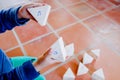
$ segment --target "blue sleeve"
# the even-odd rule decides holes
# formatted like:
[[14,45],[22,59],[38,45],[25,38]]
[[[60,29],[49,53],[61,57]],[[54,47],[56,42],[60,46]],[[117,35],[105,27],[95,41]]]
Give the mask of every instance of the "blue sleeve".
[[0,13],[0,33],[7,31],[5,30],[10,30],[14,28],[15,26],[19,26],[25,24],[28,20],[29,22],[29,19],[25,19],[25,18],[18,19],[18,10],[21,8],[19,7],[15,8],[11,8],[7,10],[1,10]]
[[0,80],[32,80],[39,76],[40,74],[37,72],[36,71],[31,62],[32,61],[27,61],[29,62],[26,62],[21,66],[14,69],[8,73],[7,73],[0,75]]

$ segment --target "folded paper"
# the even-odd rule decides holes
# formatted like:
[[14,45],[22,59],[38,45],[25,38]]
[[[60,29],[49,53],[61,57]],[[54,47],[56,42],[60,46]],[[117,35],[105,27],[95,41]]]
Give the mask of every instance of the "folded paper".
[[60,37],[51,47],[51,58],[52,58],[61,62],[64,62],[74,54],[74,44],[72,43],[64,47],[64,43],[62,37]]
[[51,6],[47,5],[43,6],[31,8],[28,8],[28,10],[32,16],[37,20],[35,21],[39,21],[37,22],[42,26],[46,25],[49,13],[50,13]]
[[102,67],[101,69],[99,69],[92,74],[92,80],[105,80],[105,78],[104,73]]
[[85,53],[83,57],[83,64],[88,64],[92,63],[93,59],[94,58],[87,53]]
[[77,73],[78,76],[81,75],[88,73],[89,69],[83,64],[80,62],[79,65]]
[[51,58],[52,58],[61,62],[64,62],[66,59],[66,51],[64,47],[64,43],[62,37],[60,37],[51,47]]
[[96,50],[91,50],[91,51],[95,56],[99,57],[100,55],[100,49],[94,49]]
[[72,68],[68,68],[64,75],[63,76],[63,80],[75,80],[75,76],[71,69]]
[[65,45],[66,55],[67,58],[65,59],[67,59],[73,55],[74,53],[74,44],[72,43],[70,44],[66,46]]

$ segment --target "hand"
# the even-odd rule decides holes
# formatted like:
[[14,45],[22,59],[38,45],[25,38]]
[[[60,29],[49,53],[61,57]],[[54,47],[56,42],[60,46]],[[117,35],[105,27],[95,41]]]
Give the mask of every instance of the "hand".
[[45,59],[49,54],[51,51],[51,49],[48,50],[42,55],[38,58],[36,62],[33,63],[34,66],[37,71],[41,71],[39,69],[41,68],[39,67],[40,65]]
[[39,7],[40,6],[44,6],[46,4],[44,3],[28,3],[30,4],[26,4],[21,7],[18,12],[18,18],[22,18],[33,19],[35,20],[31,14],[29,13],[27,9],[30,8]]

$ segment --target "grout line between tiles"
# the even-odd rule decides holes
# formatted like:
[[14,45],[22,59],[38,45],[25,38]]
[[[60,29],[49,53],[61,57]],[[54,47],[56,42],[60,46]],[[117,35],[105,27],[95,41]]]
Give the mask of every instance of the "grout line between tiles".
[[113,47],[115,46],[112,46],[111,42],[107,40],[104,40],[104,43],[114,52],[119,56],[120,56],[120,52],[118,51],[116,51],[118,50]]
[[[117,24],[119,24],[115,22],[117,21],[112,20],[112,19],[105,15],[103,14],[106,12],[119,7],[120,6],[116,6],[114,5],[110,8],[106,9],[102,11],[99,10],[88,3],[86,3],[86,4],[95,10],[99,12],[99,14],[103,16],[113,22]],[[83,21],[84,21],[84,20],[83,19]]]
[[[103,11],[100,11],[96,8],[92,7],[90,8],[93,8],[98,11],[99,11],[99,13],[105,18],[116,24],[116,26],[119,26],[119,24],[114,20],[105,15],[104,13],[108,11],[119,7],[120,5],[118,6],[116,6],[112,5],[114,6],[110,8]],[[115,53],[120,55],[118,51],[116,49],[115,50],[113,46],[111,46],[110,41],[108,43],[108,39],[106,42],[106,39],[103,37],[101,36],[103,35],[99,35],[99,38],[100,36],[103,40],[103,42],[107,45],[108,45],[109,48],[113,50],[112,51],[116,52]],[[88,5],[90,5],[89,3]]]
[[21,49],[22,53],[26,56],[27,54],[19,38],[17,34],[14,29],[12,30],[15,37]]
[[[91,16],[81,20],[75,16],[70,11],[65,8],[65,6],[63,7],[67,12],[70,13],[70,15],[72,15],[74,18],[77,19],[78,21],[58,29],[55,31],[50,24],[48,24],[49,27],[55,34],[59,38],[59,36],[56,31],[59,31],[68,28],[68,27],[77,23],[79,22],[82,23],[85,26],[86,26],[82,21],[83,21],[90,18],[99,15],[107,11],[107,10],[105,10],[106,11],[101,12],[98,10],[90,5],[90,4],[86,3],[88,5],[95,9],[96,11],[99,11],[97,14]],[[51,34],[52,32],[49,33],[48,34],[45,34],[41,36],[26,42],[25,43],[23,43],[24,46],[24,45],[29,43],[35,40],[42,38],[43,37],[48,35]],[[95,32],[91,30],[89,27],[85,27],[88,29],[93,33]],[[78,4],[83,2],[79,2],[71,5],[75,5],[75,4]],[[110,10],[117,7],[114,7],[110,9]],[[22,49],[25,54],[26,52],[24,52],[24,50]],[[63,6],[59,3],[59,5]],[[10,49],[5,51],[9,51]],[[85,2],[85,1],[82,1]],[[14,48],[11,48],[14,49]],[[71,6],[69,5],[69,6]],[[20,43],[20,44],[22,44]],[[109,9],[108,10],[109,10]],[[110,19],[111,20],[111,19]]]
[[74,22],[68,25],[62,27],[56,30],[56,32],[59,32],[60,31],[68,28],[71,27],[76,24],[80,22],[79,21],[75,21],[77,22]]
[[21,44],[25,45],[35,41],[47,36],[51,34],[52,34],[52,32],[48,32],[50,33],[47,33],[43,35],[41,35],[28,41]]
[[[71,15],[76,19],[78,20],[78,22],[79,22],[83,25],[91,32],[94,34],[96,33],[91,29],[90,29],[88,25],[87,27],[87,25],[83,23],[83,21],[92,17],[102,14],[101,12],[92,6],[85,2],[85,4],[86,4],[91,7],[93,7],[91,8],[98,12],[97,14],[96,12],[96,14],[81,20],[75,16],[68,10],[64,7],[63,8]],[[87,48],[85,50],[89,49],[97,45],[98,44],[93,44],[95,45],[91,45]],[[104,11],[104,12],[112,9],[116,7],[113,7],[109,9]],[[62,29],[68,28],[66,27],[63,28],[60,28],[58,31]],[[99,41],[99,43],[104,40],[103,39],[102,37],[102,40]],[[82,52],[80,51],[78,54],[80,54]],[[100,34],[99,37],[101,37]],[[67,26],[69,26],[68,24]],[[97,36],[97,35],[96,34],[96,36]],[[76,23],[77,23],[77,22],[76,22]]]
[[4,51],[7,52],[8,52],[15,49],[19,47],[19,45],[15,46]]
[[[65,6],[62,7],[72,16],[77,20],[79,21],[77,22],[82,22],[82,20],[81,20],[77,17],[74,15],[67,9],[66,8]],[[59,3],[61,6],[63,5]],[[95,16],[97,15],[94,15],[91,17]],[[88,18],[92,18],[90,17],[92,16],[88,17]],[[88,30],[93,31],[91,29]],[[96,14],[98,15],[100,14]],[[69,26],[68,24],[67,26]]]
[[[68,28],[70,26],[75,24],[79,22],[82,23],[82,25],[84,25],[86,28],[89,29],[91,32],[94,33],[94,31],[92,29],[89,28],[89,26],[86,25],[83,23],[83,21],[90,18],[104,13],[105,12],[110,10],[116,8],[116,7],[113,7],[107,10],[106,10],[105,11],[101,13],[100,11],[95,15],[94,16],[91,16],[85,19],[83,19],[81,20],[77,18],[76,16],[75,16],[69,11],[65,7],[62,7],[76,19],[80,21],[75,22],[75,23],[65,26],[63,28],[60,28],[55,31],[59,31]],[[86,48],[86,49],[82,50],[78,54],[74,54],[74,56],[73,56],[75,58],[77,62],[81,62],[79,61],[78,56],[83,53],[81,53],[89,49],[93,48],[99,44],[100,44],[101,41],[103,41],[103,40],[100,40],[100,42],[96,44],[93,44],[88,47],[88,48]],[[44,73],[44,75],[47,75],[49,73],[53,71],[59,67],[67,63],[68,61],[65,62],[65,63],[63,63],[49,70],[49,71]],[[97,9],[96,11],[98,11]],[[69,60],[69,61],[71,61]],[[72,60],[72,59],[71,59]]]
[[59,35],[57,33],[49,23],[47,23],[48,26],[51,30],[57,37],[58,39],[59,37]]
[[49,12],[52,12],[56,11],[63,8],[61,7],[54,9]]
[[[96,10],[99,12],[91,16],[80,20],[80,19],[73,15],[70,11],[65,8],[65,6],[58,8],[51,11],[55,11],[59,9],[63,8],[70,14],[75,18],[78,20],[78,21],[63,27],[56,30],[52,29],[54,28],[48,23],[48,25],[47,23],[48,27],[53,31],[48,33],[33,39],[22,44],[19,39],[15,31],[13,31],[16,38],[18,42],[23,53],[25,53],[26,56],[26,51],[24,50],[23,45],[27,44],[31,42],[39,39],[44,37],[53,33],[56,33],[54,34],[58,37],[56,38],[59,38],[59,34],[57,32],[61,30],[65,29],[71,26],[72,25],[73,25],[79,22],[87,28],[90,32],[94,33],[94,31],[93,30],[89,28],[90,27],[83,23],[84,20],[91,18],[98,15],[103,15],[103,13],[112,9],[116,8],[116,6],[102,12],[100,12],[100,11],[96,9]],[[43,75],[46,75],[51,72],[63,65],[70,61],[71,59],[72,61],[72,57],[70,60],[68,60],[65,62],[58,65],[43,73]],[[77,55],[76,53],[73,57],[77,60],[77,63],[79,61],[77,57],[78,55],[82,54],[82,51],[86,51],[87,49],[92,48],[92,47],[98,45],[96,44],[94,45],[89,45],[91,46],[87,48],[83,50],[81,50]],[[19,46],[15,46],[17,47],[14,47],[10,49],[6,50],[6,52],[12,49],[19,47]],[[71,4],[73,5],[78,4],[80,3],[74,3],[76,4]],[[71,6],[70,4],[69,6]],[[110,20],[112,20],[111,18]]]
[[[73,25],[79,22],[83,25],[93,34],[95,34],[95,33],[92,29],[88,28],[90,27],[88,26],[82,22],[84,19],[81,20],[70,12],[71,11],[67,10],[65,6],[62,7],[72,16],[77,20],[78,20],[78,21],[72,24],[65,26],[62,28],[58,29],[58,31],[66,28],[70,27],[70,25]],[[87,19],[95,16],[101,14],[99,13],[95,14],[97,15],[92,15],[92,16],[85,18]],[[82,51],[84,51],[88,50],[88,48],[87,48]],[[85,2],[87,1],[83,1],[83,3],[87,4]],[[80,54],[82,52],[80,51],[78,54]],[[92,45],[88,46],[91,47],[91,46]],[[75,56],[77,56],[76,53]],[[99,10],[94,10],[97,11]],[[78,62],[78,59],[77,60]]]
[[[51,12],[56,11],[63,8],[63,7],[57,0],[56,3],[61,7],[51,10]],[[66,7],[78,4],[83,3],[81,2],[77,2],[72,4],[66,6]]]
[[[49,35],[53,33],[54,32],[50,32],[48,33],[47,33],[43,35],[37,37],[26,42],[21,43],[20,41],[21,45],[23,46],[32,42],[40,39]],[[20,47],[19,44],[18,46],[12,47],[4,51],[6,52],[10,51],[16,48]],[[17,34],[15,37],[15,39],[17,35],[18,36]],[[13,32],[13,34],[14,34],[14,33]]]
[[[79,22],[81,22],[84,25],[84,23],[82,22],[83,21],[87,19],[92,18],[90,17],[82,20],[80,20],[78,18],[76,18],[76,16],[75,16],[71,13],[65,7],[63,7],[65,10],[67,10],[68,13],[70,13],[75,18],[80,21],[75,22],[75,23],[65,26],[63,28],[60,28],[55,31],[59,31],[68,28],[69,26],[73,25]],[[83,54],[81,52],[82,52],[93,47],[96,46],[97,44],[95,44],[91,46],[91,44],[89,48],[86,48],[85,50],[79,52],[79,54],[76,55],[75,53],[74,57],[76,59],[77,62],[80,62],[79,59],[77,58],[78,57],[78,55]],[[68,61],[65,62],[65,63],[63,63],[49,70],[49,71],[44,73],[44,75],[47,75],[49,73],[53,71],[59,67],[67,63]],[[90,30],[92,33],[95,33],[88,26],[85,27]],[[96,15],[100,15],[101,13],[99,13],[91,17],[97,16]],[[55,30],[52,27],[53,31]],[[110,10],[111,10],[111,9]],[[107,11],[107,10],[106,11]],[[98,43],[99,44],[99,43]],[[70,60],[69,60],[70,61]]]
[[[82,22],[82,20],[81,20],[74,15],[67,9],[66,8],[65,6],[62,7],[73,17],[77,20],[79,20],[75,23]],[[61,28],[63,29],[67,27],[65,25],[64,28]],[[63,5],[59,3],[61,6]],[[67,25],[67,26],[71,26],[69,25],[71,24]],[[92,18],[94,16],[93,14]],[[89,19],[91,17],[90,15]],[[60,29],[58,31],[62,29],[60,28]],[[90,29],[89,29],[90,31],[92,30]],[[74,22],[73,25],[75,24]],[[96,16],[96,15],[95,14],[95,16]]]
[[[77,19],[75,17],[77,17],[74,15],[68,9],[66,9],[66,6],[63,5],[61,3],[58,2],[58,4],[63,7],[63,9],[65,9],[71,16],[73,16],[76,20],[79,20],[78,18]],[[79,3],[76,3],[79,4]],[[74,5],[75,5],[75,4]],[[67,7],[68,7],[68,6]]]
[[[78,21],[83,24],[83,20],[84,21],[88,19],[96,16],[101,15],[105,12],[115,8],[118,6],[114,6],[110,8],[105,10],[102,12],[101,12],[97,9],[92,6],[85,1],[82,2],[89,6],[93,9],[99,13],[97,13],[95,14],[86,18],[80,20],[79,18],[74,15],[67,9],[66,8],[63,4],[63,8],[72,16],[77,20],[79,20],[75,23],[77,23]],[[63,27],[58,29],[57,31],[58,31],[65,28],[66,26],[65,26]],[[91,31],[93,30],[88,27],[85,28],[89,29],[92,33],[95,31]],[[59,2],[58,4],[62,6],[61,2],[60,4]],[[68,25],[67,26],[72,25],[70,24]],[[74,23],[73,22],[73,24],[74,24]]]
[[105,1],[112,5],[116,6],[116,5],[108,0]]
[[79,4],[81,4],[83,1],[73,3],[66,5],[62,4],[61,2],[57,0],[56,3],[58,3],[63,9],[64,6],[67,7]]

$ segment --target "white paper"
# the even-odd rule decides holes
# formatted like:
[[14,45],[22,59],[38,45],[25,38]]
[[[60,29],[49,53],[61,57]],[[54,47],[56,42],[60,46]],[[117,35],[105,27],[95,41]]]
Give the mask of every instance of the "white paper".
[[38,22],[41,26],[42,26],[46,25],[48,17],[48,16],[50,12],[51,7],[48,5],[46,5],[44,6],[32,8],[28,8],[28,10],[31,14]]
[[51,58],[58,60],[58,61],[63,62],[66,60],[66,51],[64,45],[64,43],[62,37],[60,37],[51,47]]
[[88,73],[89,69],[83,64],[80,62],[79,65],[77,73],[78,76],[81,75]]
[[104,73],[102,67],[101,69],[99,69],[92,74],[92,80],[105,80],[105,78]]
[[63,76],[63,80],[75,80],[75,76],[71,69],[69,67],[68,69]]
[[91,50],[92,53],[98,57],[100,56],[100,49],[94,49],[96,50]]
[[94,58],[89,55],[87,54],[89,53],[85,53],[83,59],[83,64],[87,64],[92,63],[93,59]]
[[71,57],[74,53],[74,44],[72,43],[70,44],[66,46],[65,45],[66,54],[67,58]]

